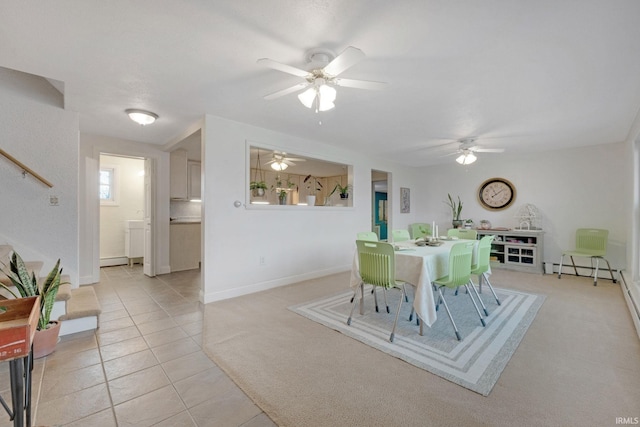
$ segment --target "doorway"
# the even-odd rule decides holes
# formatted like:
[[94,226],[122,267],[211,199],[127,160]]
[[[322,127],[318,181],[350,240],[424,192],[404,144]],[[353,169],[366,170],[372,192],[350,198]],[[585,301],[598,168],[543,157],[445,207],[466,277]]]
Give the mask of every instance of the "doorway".
[[143,158],[105,153],[100,153],[99,162],[99,198],[100,202],[99,211],[99,263],[100,267],[140,263],[144,265],[145,274],[154,275],[151,262],[153,257],[148,253],[152,247],[150,243],[151,205],[147,199],[151,197],[152,160]]
[[388,223],[389,219],[388,198],[388,172],[372,170],[371,177],[372,184],[371,188],[373,205],[371,210],[372,214],[372,229],[378,236],[379,240],[384,241],[388,240]]

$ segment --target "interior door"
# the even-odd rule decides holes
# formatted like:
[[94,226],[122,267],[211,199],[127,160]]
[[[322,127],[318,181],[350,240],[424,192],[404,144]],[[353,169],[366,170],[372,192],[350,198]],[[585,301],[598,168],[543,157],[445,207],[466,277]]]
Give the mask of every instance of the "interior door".
[[374,217],[375,225],[380,227],[380,231],[379,240],[387,240],[387,225],[388,221],[387,212],[387,193],[381,192],[375,192]]
[[155,196],[154,186],[155,178],[155,173],[153,159],[145,158],[145,163],[144,167],[145,171],[144,180],[144,246],[143,273],[148,276],[155,276],[155,261],[154,241],[153,230],[154,218]]

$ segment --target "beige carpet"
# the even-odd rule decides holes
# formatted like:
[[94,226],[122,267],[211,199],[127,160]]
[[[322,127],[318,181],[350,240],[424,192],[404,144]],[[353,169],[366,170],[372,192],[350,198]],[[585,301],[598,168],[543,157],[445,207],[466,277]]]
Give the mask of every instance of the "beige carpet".
[[491,279],[495,286],[546,295],[547,299],[489,396],[484,397],[289,311],[287,307],[335,293],[347,288],[349,275],[345,273],[206,305],[203,338],[205,350],[252,399],[280,426],[557,426],[598,426],[615,425],[616,417],[640,416],[640,345],[618,285],[604,280],[595,288],[588,279],[565,276],[560,281],[554,276],[496,271]]

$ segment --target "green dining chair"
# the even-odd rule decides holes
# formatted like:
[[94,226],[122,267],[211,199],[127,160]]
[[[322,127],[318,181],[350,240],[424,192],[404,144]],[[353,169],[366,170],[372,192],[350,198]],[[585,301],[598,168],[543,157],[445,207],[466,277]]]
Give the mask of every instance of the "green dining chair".
[[[456,337],[459,341],[463,339],[461,336],[445,299],[443,289],[449,288],[456,289],[461,286],[465,287],[470,298],[480,319],[482,326],[487,326],[481,313],[469,287],[471,272],[472,255],[475,242],[461,242],[453,245],[449,255],[449,267],[447,275],[431,282],[438,293],[438,300],[443,304],[454,329]],[[420,322],[420,334],[422,335],[423,322]]]
[[410,235],[412,239],[416,239],[432,235],[432,228],[431,224],[423,223],[414,223],[410,225]]
[[477,230],[469,229],[462,229],[452,228],[454,229],[449,229],[447,233],[448,237],[456,237],[460,239],[476,240],[477,238]]
[[[606,255],[609,230],[603,229],[582,228],[576,230],[576,240],[575,249],[571,251],[563,251],[560,261],[558,274],[558,278],[561,279],[563,262],[565,256],[569,256],[571,260],[576,276],[580,276],[574,261],[574,257],[586,257],[591,259],[591,268],[594,272],[593,276],[594,280],[593,285],[596,286],[598,277],[599,261],[604,260],[607,264],[613,283],[617,283],[608,260],[604,258]],[[595,260],[595,271],[593,267],[593,260]]]
[[[495,237],[494,235],[486,235],[479,241],[477,251],[476,264],[472,264],[471,269],[471,275],[478,275],[478,288],[480,293],[482,293],[482,283],[485,282],[491,291],[498,305],[502,305],[490,282],[488,273],[490,270],[490,259],[491,245]],[[477,295],[487,317],[489,314],[478,293]],[[472,288],[475,285],[471,279],[471,281]]]
[[398,242],[407,241],[411,239],[410,235],[408,230],[404,229],[393,229],[392,232],[393,242]]
[[378,236],[375,232],[371,231],[366,231],[368,232],[358,232],[357,235],[357,240],[375,241],[379,241]]
[[[361,240],[357,240],[356,243],[358,252],[359,270],[361,281],[359,288],[361,295],[360,301],[361,306],[360,313],[364,314],[364,286],[367,284],[385,289],[398,288],[401,293],[395,318],[389,341],[393,343],[398,318],[405,295],[404,286],[404,282],[395,280],[395,254],[393,245],[385,242],[374,242]],[[346,324],[351,325],[353,315],[355,308],[358,303],[358,297],[352,298],[352,308]]]

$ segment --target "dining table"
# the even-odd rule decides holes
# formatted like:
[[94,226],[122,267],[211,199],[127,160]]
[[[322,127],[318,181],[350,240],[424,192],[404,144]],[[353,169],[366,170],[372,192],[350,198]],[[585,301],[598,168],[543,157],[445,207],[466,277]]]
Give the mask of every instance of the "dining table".
[[[393,243],[395,251],[395,280],[404,282],[413,286],[414,290],[413,308],[423,323],[430,327],[437,320],[437,314],[434,294],[432,285],[432,281],[447,275],[449,267],[449,254],[454,244],[469,241],[468,240],[453,238],[442,238],[435,243],[420,246],[413,240]],[[359,274],[358,259],[358,254],[356,249],[351,272],[350,285],[355,291],[362,282]],[[477,240],[473,251],[472,264],[477,262]]]

